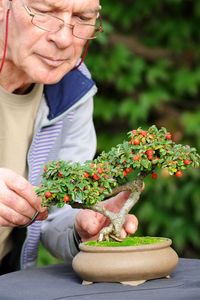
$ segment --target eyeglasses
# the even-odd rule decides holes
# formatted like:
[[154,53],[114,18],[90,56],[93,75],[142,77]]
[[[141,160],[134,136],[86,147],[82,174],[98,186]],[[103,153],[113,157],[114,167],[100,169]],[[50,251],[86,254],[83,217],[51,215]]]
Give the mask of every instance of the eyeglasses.
[[31,23],[35,26],[45,31],[50,32],[56,32],[60,30],[65,26],[69,27],[72,31],[72,35],[76,37],[76,38],[83,39],[87,40],[94,39],[99,35],[99,33],[103,32],[102,20],[100,15],[95,21],[92,21],[96,24],[79,23],[75,23],[74,25],[65,23],[64,20],[52,15],[44,13],[33,13],[29,7],[25,5],[23,5],[26,11],[31,17]]

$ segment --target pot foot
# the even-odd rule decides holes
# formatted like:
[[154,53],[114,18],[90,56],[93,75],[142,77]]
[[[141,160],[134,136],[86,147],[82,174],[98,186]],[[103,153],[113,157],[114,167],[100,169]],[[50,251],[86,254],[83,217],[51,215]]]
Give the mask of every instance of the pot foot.
[[82,283],[82,285],[88,285],[93,284],[93,282],[89,281],[87,281],[83,280]]
[[139,280],[135,281],[123,281],[119,283],[126,285],[137,286],[144,283],[145,282],[147,281],[145,280]]

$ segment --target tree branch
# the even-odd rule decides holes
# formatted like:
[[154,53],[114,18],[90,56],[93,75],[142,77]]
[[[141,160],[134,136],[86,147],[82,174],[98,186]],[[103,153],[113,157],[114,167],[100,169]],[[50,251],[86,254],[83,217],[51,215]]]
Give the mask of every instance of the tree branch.
[[121,43],[125,45],[130,51],[150,61],[154,61],[161,58],[165,58],[170,59],[173,57],[173,52],[172,54],[169,50],[158,47],[151,48],[141,43],[136,37],[132,36],[127,36],[117,33],[113,33],[110,37],[110,42],[115,45]]

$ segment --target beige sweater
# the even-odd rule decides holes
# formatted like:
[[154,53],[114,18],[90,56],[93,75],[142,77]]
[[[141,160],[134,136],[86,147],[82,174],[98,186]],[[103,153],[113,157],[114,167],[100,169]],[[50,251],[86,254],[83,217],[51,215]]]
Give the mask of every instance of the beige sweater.
[[[26,159],[27,153],[33,134],[34,123],[36,112],[42,96],[43,86],[37,83],[29,94],[23,95],[10,94],[1,87],[0,88],[0,168],[8,168],[27,178],[27,166]],[[10,237],[12,229],[13,228],[0,226],[0,261],[12,248],[12,243]]]

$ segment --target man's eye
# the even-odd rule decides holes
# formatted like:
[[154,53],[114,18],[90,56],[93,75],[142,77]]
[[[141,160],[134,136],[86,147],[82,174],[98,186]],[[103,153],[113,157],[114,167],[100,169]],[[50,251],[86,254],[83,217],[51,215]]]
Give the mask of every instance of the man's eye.
[[30,9],[34,11],[32,12],[44,14],[49,13],[50,13],[50,11],[46,9],[32,8]]
[[50,14],[51,12],[47,10],[37,10],[37,13],[44,14]]
[[76,16],[76,17],[79,22],[84,22],[87,23],[85,22],[90,22],[94,20],[95,18],[94,17],[90,17],[82,15],[80,15]]

